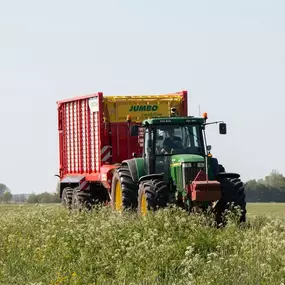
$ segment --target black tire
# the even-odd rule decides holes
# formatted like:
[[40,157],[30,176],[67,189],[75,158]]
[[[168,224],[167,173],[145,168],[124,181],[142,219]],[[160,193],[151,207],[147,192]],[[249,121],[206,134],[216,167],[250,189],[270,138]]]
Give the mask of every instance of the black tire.
[[117,169],[116,170],[113,175],[111,189],[112,209],[115,210],[116,208],[115,202],[116,200],[116,187],[117,183],[120,183],[122,194],[122,210],[136,210],[138,205],[138,184],[134,183],[132,179],[131,174],[127,166],[122,166]]
[[222,217],[224,213],[228,210],[234,211],[233,207],[239,206],[241,211],[239,221],[241,223],[246,221],[246,209],[245,188],[243,182],[238,178],[224,178],[219,181],[221,184],[221,190],[222,196],[220,200],[218,202],[216,207],[217,211],[217,216],[216,216],[218,225],[220,223],[224,224],[225,222],[224,218]]
[[91,196],[89,192],[79,190],[79,187],[77,187],[73,189],[72,202],[72,209],[75,210],[91,209]]
[[71,209],[72,199],[73,192],[73,188],[69,187],[65,187],[67,188],[64,188],[62,192],[61,203],[63,206],[69,209]]
[[139,191],[138,206],[138,213],[142,215],[142,209],[143,197],[145,197],[146,201],[147,210],[150,211],[150,210],[154,211],[159,209],[160,208],[164,208],[167,206],[169,194],[169,188],[165,181],[157,179],[150,179],[152,180],[143,181]]

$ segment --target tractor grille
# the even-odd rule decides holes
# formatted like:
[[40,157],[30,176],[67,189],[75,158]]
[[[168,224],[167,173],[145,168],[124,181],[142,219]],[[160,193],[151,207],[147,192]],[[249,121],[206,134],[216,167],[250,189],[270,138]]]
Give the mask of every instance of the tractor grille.
[[190,184],[195,178],[200,170],[204,169],[203,165],[200,164],[200,162],[198,167],[198,163],[185,163],[182,165],[183,177],[183,181],[184,187],[188,184]]

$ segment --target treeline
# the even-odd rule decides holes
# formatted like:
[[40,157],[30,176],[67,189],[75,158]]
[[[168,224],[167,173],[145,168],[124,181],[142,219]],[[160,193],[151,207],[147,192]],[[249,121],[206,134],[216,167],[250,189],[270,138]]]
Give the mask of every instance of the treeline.
[[245,183],[246,194],[246,198],[247,202],[285,202],[285,177],[280,173],[274,170],[271,174],[267,176],[263,179],[255,180],[250,180]]
[[4,194],[2,197],[0,194],[0,203],[48,203],[60,203],[60,199],[58,194],[57,193],[53,193],[43,192],[45,193],[35,194],[16,194],[12,195],[11,193],[7,194]]
[[1,183],[0,184],[0,203],[7,203],[11,200],[13,195],[12,195],[10,190],[5,184]]
[[33,194],[35,193],[29,194],[15,194],[13,195],[8,187],[4,184],[0,183],[0,203],[60,203],[59,193],[52,193],[46,192],[38,194]]
[[29,203],[60,203],[60,199],[58,194],[57,193],[53,193],[43,192],[45,193],[37,194],[30,194],[27,199],[26,202]]

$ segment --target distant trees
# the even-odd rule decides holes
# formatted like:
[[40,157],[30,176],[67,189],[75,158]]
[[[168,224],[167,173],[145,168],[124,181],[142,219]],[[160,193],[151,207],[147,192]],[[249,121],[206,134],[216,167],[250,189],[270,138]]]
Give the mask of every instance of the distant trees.
[[57,193],[53,193],[43,192],[45,193],[37,194],[30,194],[27,200],[27,203],[60,203],[60,199],[58,194]]
[[33,193],[29,195],[30,194],[15,194],[13,195],[10,190],[5,184],[1,183],[0,184],[0,203],[11,203],[9,202],[16,203],[26,203],[24,202],[31,203],[60,203],[59,193],[52,193],[46,192],[38,194]]
[[5,184],[1,183],[0,184],[0,195],[6,188],[7,190],[7,186]]
[[33,193],[34,194],[30,194],[28,197],[26,202],[29,203],[38,203],[38,199],[37,195]]
[[9,192],[11,191],[8,191],[4,192],[4,193],[2,197],[2,201],[5,203],[9,203],[12,199],[13,195]]
[[7,203],[11,201],[12,197],[12,195],[9,188],[4,184],[2,183],[0,183],[0,202]]
[[12,201],[12,202],[17,203],[22,203],[26,202],[29,195],[27,194],[13,194]]
[[3,192],[9,191],[9,189],[5,184],[1,183],[0,183],[0,197],[3,197],[1,196],[5,193]]
[[246,193],[246,200],[249,202],[285,202],[285,178],[282,174],[275,170],[273,170],[270,174],[263,179],[255,180],[250,180],[245,183]]

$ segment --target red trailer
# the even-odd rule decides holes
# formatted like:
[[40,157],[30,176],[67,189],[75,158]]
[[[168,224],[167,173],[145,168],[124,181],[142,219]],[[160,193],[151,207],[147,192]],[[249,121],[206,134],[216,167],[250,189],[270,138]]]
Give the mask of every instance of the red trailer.
[[187,116],[187,91],[177,92],[177,93],[153,95],[119,96],[105,96],[100,92],[96,94],[58,101],[59,164],[60,190],[60,196],[64,204],[69,207],[71,206],[74,194],[78,192],[92,198],[92,201],[105,202],[110,201],[110,192],[112,176],[112,170],[118,167],[123,160],[131,158],[135,155],[142,156],[143,134],[139,135],[138,137],[130,136],[130,126],[141,123],[145,119],[156,117],[166,117],[170,116],[171,109],[175,108],[180,116]]

